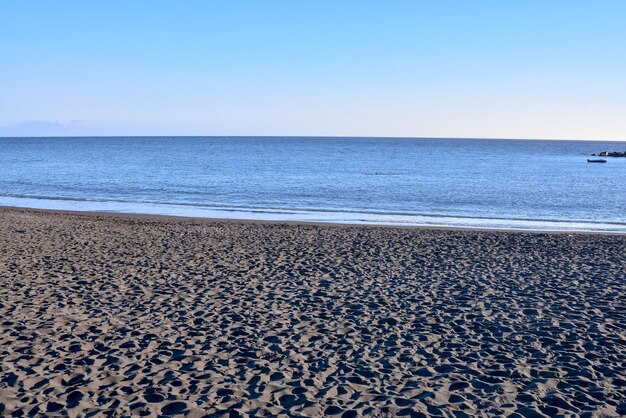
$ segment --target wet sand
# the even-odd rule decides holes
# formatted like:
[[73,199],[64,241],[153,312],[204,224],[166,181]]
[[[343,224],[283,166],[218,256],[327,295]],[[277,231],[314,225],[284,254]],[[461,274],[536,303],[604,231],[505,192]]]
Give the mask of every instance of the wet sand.
[[0,415],[35,414],[81,416],[91,413],[103,415],[274,416],[543,416],[566,415],[613,416],[626,415],[626,236],[445,230],[241,222],[50,212],[0,207]]

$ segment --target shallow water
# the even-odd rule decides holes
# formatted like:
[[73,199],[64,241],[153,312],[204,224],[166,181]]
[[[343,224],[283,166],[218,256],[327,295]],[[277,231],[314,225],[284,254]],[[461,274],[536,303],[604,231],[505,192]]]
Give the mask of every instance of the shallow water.
[[410,225],[427,225],[554,230],[597,230],[626,232],[626,158],[609,158],[608,164],[590,164],[585,161],[593,151],[626,151],[626,142],[481,140],[465,139],[315,138],[140,137],[117,138],[0,138],[0,205],[61,209],[112,211],[231,218]]

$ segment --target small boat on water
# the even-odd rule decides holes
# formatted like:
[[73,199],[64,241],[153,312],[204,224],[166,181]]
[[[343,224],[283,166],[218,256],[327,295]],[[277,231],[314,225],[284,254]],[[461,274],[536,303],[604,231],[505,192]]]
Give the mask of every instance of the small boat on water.
[[604,159],[587,159],[587,162],[590,163],[605,163],[608,161]]

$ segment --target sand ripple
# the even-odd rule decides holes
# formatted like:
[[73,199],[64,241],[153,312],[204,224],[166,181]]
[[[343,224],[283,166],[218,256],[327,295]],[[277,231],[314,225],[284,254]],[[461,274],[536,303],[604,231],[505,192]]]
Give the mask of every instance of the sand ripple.
[[0,414],[120,415],[257,416],[482,416],[626,415],[626,236],[537,234],[237,223],[48,213],[3,208],[0,212],[0,359]]

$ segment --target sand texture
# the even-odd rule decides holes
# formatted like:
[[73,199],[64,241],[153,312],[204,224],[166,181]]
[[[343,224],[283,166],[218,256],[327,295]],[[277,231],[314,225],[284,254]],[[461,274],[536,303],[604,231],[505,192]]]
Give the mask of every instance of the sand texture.
[[123,416],[161,415],[216,416],[497,416],[626,416],[626,236],[520,233],[222,222],[203,220],[62,213],[0,208],[0,415]]

